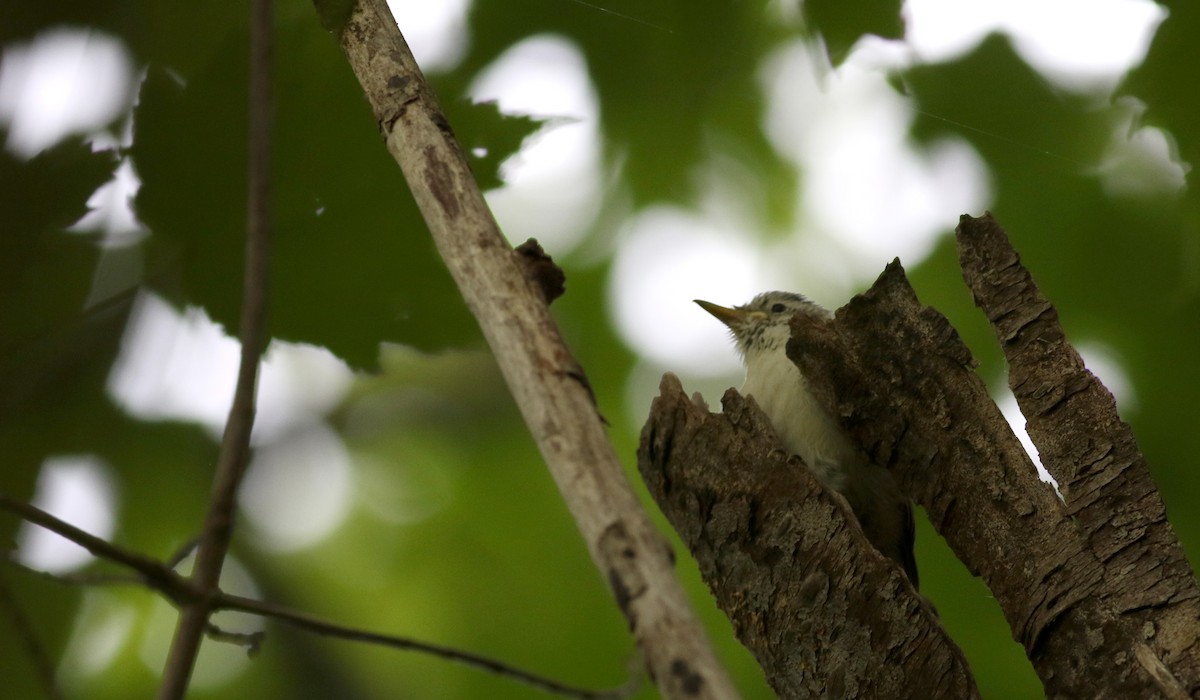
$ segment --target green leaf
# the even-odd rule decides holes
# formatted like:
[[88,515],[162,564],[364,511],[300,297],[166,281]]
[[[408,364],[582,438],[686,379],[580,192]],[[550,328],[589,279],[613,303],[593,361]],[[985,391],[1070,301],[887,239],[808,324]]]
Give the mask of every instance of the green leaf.
[[355,6],[355,0],[313,0],[320,24],[327,31],[338,34],[349,19]]
[[903,38],[904,28],[900,12],[902,3],[898,0],[883,2],[868,0],[805,0],[803,7],[808,24],[823,38],[831,63],[836,67],[843,61],[860,38],[868,34],[890,39]]
[[92,235],[68,233],[62,230],[79,219],[86,211],[86,200],[112,173],[115,164],[111,153],[95,153],[79,140],[70,140],[28,161],[19,161],[6,152],[0,155],[0,190],[4,197],[5,227],[0,236],[0,372],[0,407],[13,399],[8,380],[23,382],[27,379],[16,358],[28,356],[39,363],[47,360],[43,350],[32,349],[40,343],[47,342],[67,325],[78,322],[91,288],[99,251]]
[[475,103],[461,98],[444,107],[447,117],[469,158],[473,173],[482,191],[499,187],[503,184],[499,170],[503,161],[518,150],[526,138],[544,126],[546,120],[522,115],[506,115],[500,112],[498,105],[494,102]]
[[[375,367],[380,342],[400,342],[428,349],[478,341],[478,331],[434,248],[397,165],[388,156],[362,93],[334,42],[309,21],[288,22],[278,32],[276,74],[274,151],[274,230],[269,329],[273,337],[325,346],[357,368]],[[240,302],[245,207],[246,37],[232,36],[200,73],[185,77],[183,86],[155,70],[148,76],[137,112],[133,155],[145,183],[136,201],[139,214],[154,232],[150,240],[151,284],[171,299],[203,306],[213,319],[235,333]]]
[[[696,169],[708,164],[716,145],[722,152],[753,160],[755,181],[746,188],[764,194],[763,220],[778,221],[794,206],[794,179],[785,174],[789,169],[763,135],[764,94],[753,78],[761,60],[777,48],[780,40],[795,33],[774,20],[761,2],[735,3],[712,0],[698,2],[679,0],[651,3],[626,0],[596,4],[584,2],[555,2],[551,13],[545,0],[512,0],[505,2],[480,2],[472,6],[472,25],[487,29],[473,34],[469,52],[458,73],[474,76],[515,44],[534,36],[563,38],[576,46],[586,62],[585,69],[602,107],[599,117],[610,161],[622,165],[619,171],[636,207],[664,201],[693,204],[704,192]],[[455,87],[465,89],[465,79]]]

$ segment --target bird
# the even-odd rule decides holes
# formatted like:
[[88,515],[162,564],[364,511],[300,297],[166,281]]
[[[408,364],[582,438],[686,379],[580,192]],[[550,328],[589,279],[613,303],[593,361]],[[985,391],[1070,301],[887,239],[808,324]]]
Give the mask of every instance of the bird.
[[745,305],[729,308],[698,299],[694,302],[729,328],[747,374],[740,393],[753,397],[768,419],[787,452],[797,455],[826,488],[836,491],[847,500],[868,540],[878,551],[901,566],[915,590],[918,586],[918,575],[914,552],[915,535],[912,505],[888,470],[871,462],[841,429],[815,398],[803,373],[785,354],[790,334],[790,321],[797,313],[822,319],[832,318],[831,312],[800,294],[778,291],[760,293]]

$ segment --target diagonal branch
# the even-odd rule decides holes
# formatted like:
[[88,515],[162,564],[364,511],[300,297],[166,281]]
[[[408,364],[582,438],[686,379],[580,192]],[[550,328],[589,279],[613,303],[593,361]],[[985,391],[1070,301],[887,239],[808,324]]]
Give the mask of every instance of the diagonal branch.
[[607,580],[661,692],[667,697],[732,698],[736,693],[724,670],[720,667],[675,575],[669,546],[651,524],[612,450],[581,370],[564,343],[541,290],[523,274],[517,256],[498,229],[446,119],[398,29],[385,0],[360,0],[340,33],[341,45],[370,103],[388,148],[402,169],[440,253],[480,326],[598,569]]
[[[1120,419],[1112,395],[1089,370],[1066,338],[1055,308],[1041,293],[1002,229],[989,213],[979,218],[961,216],[957,237],[963,275],[979,307],[989,319],[1009,366],[1009,384],[1027,421],[1027,429],[1047,469],[1058,481],[1070,521],[1095,560],[1087,565],[1099,573],[1089,595],[1064,612],[1044,634],[1044,644],[1030,656],[1051,692],[1090,686],[1106,675],[1111,683],[1125,683],[1129,674],[1148,675],[1166,697],[1186,697],[1200,689],[1200,635],[1194,623],[1200,618],[1200,591],[1182,548],[1167,518],[1164,504],[1129,426]],[[1111,664],[1101,671],[1087,668],[1085,660],[1099,656],[1137,658],[1137,664]],[[1106,629],[1101,647],[1078,644],[1087,629]],[[1146,636],[1146,629],[1163,631]]]

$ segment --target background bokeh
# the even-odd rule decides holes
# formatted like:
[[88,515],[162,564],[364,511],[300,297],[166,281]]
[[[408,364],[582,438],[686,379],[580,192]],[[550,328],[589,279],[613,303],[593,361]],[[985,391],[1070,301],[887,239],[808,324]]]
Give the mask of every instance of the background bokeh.
[[[993,210],[1139,438],[1185,548],[1200,547],[1193,437],[1200,431],[1200,200],[1188,181],[1200,154],[1199,94],[1194,87],[1200,12],[1193,4],[1129,0],[701,2],[677,0],[394,0],[397,19],[438,92],[510,241],[536,236],[566,271],[568,292],[553,309],[595,389],[618,453],[643,496],[633,465],[638,431],[664,370],[715,402],[741,376],[723,329],[690,302],[696,297],[732,305],[770,287],[799,291],[835,308],[900,256],[921,298],[947,314],[981,361],[980,372],[1019,428],[997,347],[962,283],[950,234],[960,214]],[[599,686],[620,684],[632,644],[469,315],[439,260],[345,60],[307,2],[277,3],[275,238],[269,348],[261,381],[254,453],[225,587],[346,623],[480,652],[570,682]],[[0,488],[126,546],[165,558],[199,531],[236,368],[244,205],[247,9],[149,0],[2,4],[0,8],[0,132]],[[18,619],[34,628],[68,698],[148,697],[157,686],[175,611],[139,587],[68,587],[7,567],[0,569],[0,671],[7,698],[42,696]],[[255,660],[231,646],[206,642],[190,698],[525,698],[536,691],[429,657],[322,639],[269,624],[266,646]],[[985,697],[1040,697],[1040,687],[988,593],[921,520],[917,544],[924,588],[969,659]],[[111,571],[80,550],[4,515],[0,529],[22,564],[58,573]],[[737,643],[685,555],[679,572],[746,698],[770,697],[758,667]],[[254,618],[228,616],[217,623],[237,631],[261,628]]]

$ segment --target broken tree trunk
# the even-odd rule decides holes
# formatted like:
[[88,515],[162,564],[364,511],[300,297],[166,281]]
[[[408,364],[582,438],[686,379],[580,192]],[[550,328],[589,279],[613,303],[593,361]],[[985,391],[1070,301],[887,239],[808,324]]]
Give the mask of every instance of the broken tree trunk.
[[[869,290],[853,299],[830,320],[796,317],[788,352],[827,409],[875,461],[891,470],[967,567],[987,583],[1051,697],[1190,697],[1200,691],[1200,593],[1142,457],[1107,390],[1086,370],[998,224],[990,217],[961,219],[958,234],[964,276],[995,330],[1010,365],[1010,381],[1047,467],[1063,487],[1062,497],[1038,478],[1036,469],[974,370],[974,359],[944,315],[920,303],[896,260]],[[780,695],[894,696],[862,683],[903,677],[898,696],[915,697],[912,683],[936,678],[951,698],[975,692],[958,649],[932,631],[910,592],[873,567],[888,562],[865,545],[846,509],[793,461],[785,463],[768,426],[737,394],[727,395],[724,417],[683,401],[676,382],[666,381],[642,435],[639,464],[650,490],[696,556],[705,577],[744,643],[754,651]],[[882,649],[905,649],[898,672]],[[846,658],[872,666],[849,671]],[[945,658],[940,674],[929,663]],[[925,649],[937,639],[937,655]]]

